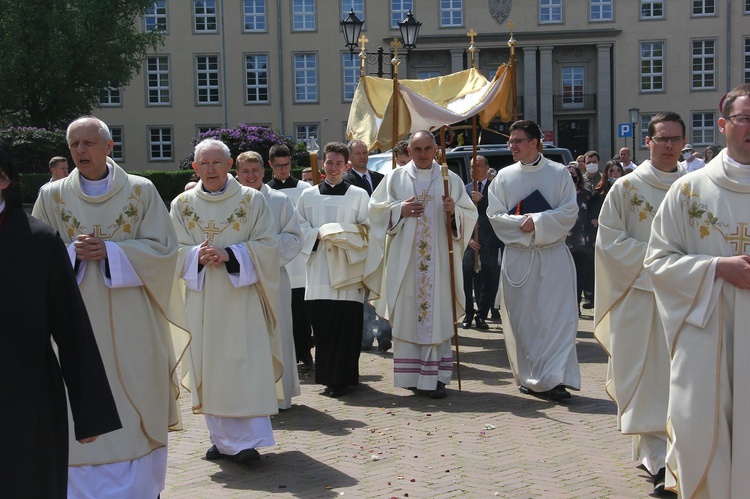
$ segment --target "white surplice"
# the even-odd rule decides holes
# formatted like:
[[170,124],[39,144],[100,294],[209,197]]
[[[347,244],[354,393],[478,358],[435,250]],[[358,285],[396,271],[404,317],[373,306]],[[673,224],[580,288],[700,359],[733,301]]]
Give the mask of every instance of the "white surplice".
[[[595,337],[610,356],[606,386],[609,396],[616,402],[618,410],[617,423],[622,433],[633,435],[634,460],[642,461],[652,475],[663,467],[666,454],[666,438],[665,427],[669,390],[669,355],[663,328],[656,306],[649,275],[642,267],[654,216],[668,189],[684,171],[661,172],[647,160],[631,173],[615,182],[604,201],[600,214],[595,257]],[[648,439],[648,443],[640,442],[641,435]]]
[[280,295],[279,313],[277,319],[281,342],[282,359],[284,371],[281,381],[283,389],[283,400],[279,400],[279,409],[287,409],[291,407],[291,398],[301,394],[297,369],[292,328],[291,293],[291,287],[286,265],[294,259],[300,252],[302,245],[302,233],[293,203],[285,192],[291,189],[281,190],[274,190],[263,184],[260,190],[264,196],[276,222],[278,245],[279,250],[280,276],[279,297]]
[[667,485],[684,497],[745,497],[750,487],[750,424],[747,416],[750,412],[750,364],[747,358],[750,346],[750,292],[736,288],[715,275],[716,257],[750,254],[750,165],[740,165],[729,158],[725,149],[704,168],[680,178],[668,192],[654,220],[645,261],[646,270],[650,273],[659,312],[663,320],[671,361],[667,430],[669,439],[667,458]]
[[[501,169],[491,184],[488,193],[489,203],[487,215],[499,239],[505,243],[500,282],[502,323],[510,365],[517,383],[537,392],[543,392],[562,385],[576,390],[580,389],[580,375],[575,342],[578,324],[578,313],[574,290],[576,286],[574,262],[565,242],[568,233],[576,222],[578,210],[575,187],[565,166],[548,160],[541,155],[537,163],[527,165],[519,162]],[[536,229],[528,234],[519,229],[525,215],[508,214],[523,200],[535,191],[539,191],[550,206],[551,210],[530,214]]]
[[[368,260],[366,285],[375,293],[370,297],[377,314],[390,322],[393,329],[394,385],[434,391],[438,380],[448,385],[451,379],[453,358],[450,341],[455,333],[449,268],[448,233],[442,199],[445,191],[439,165],[435,161],[430,169],[420,170],[411,162],[404,166],[388,173],[375,190],[370,201],[371,236],[378,248],[387,248],[381,260],[376,254],[377,261]],[[456,318],[464,313],[463,278],[461,270],[461,260],[477,219],[476,207],[466,193],[463,183],[457,175],[449,171],[449,193],[455,202],[455,221],[456,233],[452,236]],[[401,217],[402,202],[414,196],[426,207],[422,217]]]

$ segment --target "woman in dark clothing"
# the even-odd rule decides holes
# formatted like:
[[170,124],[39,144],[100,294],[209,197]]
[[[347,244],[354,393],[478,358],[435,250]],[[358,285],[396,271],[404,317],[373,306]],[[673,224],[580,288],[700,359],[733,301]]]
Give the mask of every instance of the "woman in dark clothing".
[[[120,421],[85,307],[81,298],[68,254],[57,232],[26,214],[22,208],[18,173],[5,144],[0,142],[0,284],[0,398],[5,403],[0,416],[0,427],[4,432],[0,453],[1,496],[17,498],[67,498],[68,451],[69,447],[66,390],[75,426],[76,445],[92,442],[97,436],[121,428]],[[51,338],[57,347],[56,357]]]
[[576,164],[571,162],[568,168],[570,174],[576,187],[577,202],[579,207],[578,216],[575,224],[569,232],[566,240],[566,244],[570,251],[574,261],[576,270],[577,290],[576,296],[579,306],[581,301],[581,295],[585,288],[587,281],[589,260],[591,260],[589,238],[586,226],[588,218],[588,205],[591,194],[584,186],[584,182]]

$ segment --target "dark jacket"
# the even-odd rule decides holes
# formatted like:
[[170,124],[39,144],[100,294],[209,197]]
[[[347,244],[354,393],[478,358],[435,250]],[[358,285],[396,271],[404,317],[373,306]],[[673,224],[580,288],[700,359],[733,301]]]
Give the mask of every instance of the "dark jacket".
[[344,174],[343,178],[344,182],[361,188],[368,192],[370,196],[385,176],[375,171],[369,171],[370,176],[373,186],[372,191],[364,178],[358,173],[354,169],[350,169]]

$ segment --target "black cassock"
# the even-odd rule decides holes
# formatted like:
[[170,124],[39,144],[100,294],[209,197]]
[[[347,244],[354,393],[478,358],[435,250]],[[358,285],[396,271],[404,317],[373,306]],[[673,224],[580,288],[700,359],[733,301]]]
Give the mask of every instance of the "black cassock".
[[[0,496],[18,498],[63,498],[67,496],[68,432],[66,387],[75,425],[75,438],[80,439],[109,432],[122,427],[99,352],[65,247],[57,232],[18,209],[6,205],[0,228],[0,404]],[[51,337],[58,347],[59,363],[52,346]]]

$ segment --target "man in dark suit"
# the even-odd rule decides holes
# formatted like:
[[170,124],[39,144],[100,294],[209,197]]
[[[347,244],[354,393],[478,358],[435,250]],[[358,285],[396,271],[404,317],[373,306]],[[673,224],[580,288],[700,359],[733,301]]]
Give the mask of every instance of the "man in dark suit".
[[355,139],[349,142],[348,147],[350,154],[349,160],[350,168],[344,176],[343,180],[349,184],[365,189],[370,196],[383,178],[382,174],[367,169],[367,165],[369,156],[369,151],[367,145],[361,140]]
[[[499,270],[498,257],[502,243],[497,237],[487,217],[486,212],[488,204],[487,191],[490,180],[488,176],[489,166],[487,159],[482,156],[476,156],[476,167],[472,169],[473,178],[476,182],[476,190],[473,182],[466,184],[465,189],[476,205],[478,210],[477,230],[469,243],[469,247],[465,253],[462,264],[464,280],[464,290],[466,302],[466,314],[462,324],[464,328],[470,328],[474,319],[478,329],[489,329],[486,319],[491,307],[493,306],[499,283]],[[474,263],[477,252],[480,260],[480,271],[476,273]],[[476,296],[477,308],[475,309],[472,294]]]
[[[345,183],[365,189],[370,197],[383,178],[382,174],[367,169],[369,150],[366,144],[362,140],[354,139],[348,143],[350,169],[342,176]],[[376,318],[374,308],[367,303],[368,295],[366,292],[364,307],[362,350],[367,351],[371,350],[375,336],[372,330],[377,329],[378,348],[379,352],[385,352],[392,347],[391,334],[391,328],[385,320]]]

